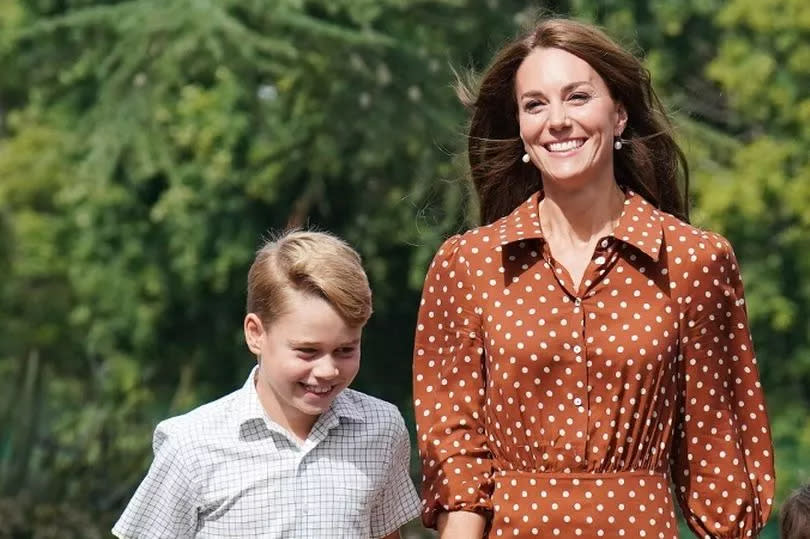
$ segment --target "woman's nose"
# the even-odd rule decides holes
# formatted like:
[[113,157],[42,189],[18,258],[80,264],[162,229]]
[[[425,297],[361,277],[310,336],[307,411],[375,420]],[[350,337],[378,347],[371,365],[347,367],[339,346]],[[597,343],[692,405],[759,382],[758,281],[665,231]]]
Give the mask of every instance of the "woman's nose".
[[549,106],[549,126],[552,128],[559,129],[567,126],[568,124],[567,112],[563,103],[551,103]]

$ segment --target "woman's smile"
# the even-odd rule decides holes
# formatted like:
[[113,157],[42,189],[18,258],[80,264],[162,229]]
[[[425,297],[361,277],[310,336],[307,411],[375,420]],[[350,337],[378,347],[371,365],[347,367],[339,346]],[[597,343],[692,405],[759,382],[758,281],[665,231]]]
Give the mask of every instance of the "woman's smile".
[[551,142],[543,145],[548,152],[554,154],[562,154],[562,156],[570,155],[583,146],[587,140],[587,138],[573,138],[560,141]]

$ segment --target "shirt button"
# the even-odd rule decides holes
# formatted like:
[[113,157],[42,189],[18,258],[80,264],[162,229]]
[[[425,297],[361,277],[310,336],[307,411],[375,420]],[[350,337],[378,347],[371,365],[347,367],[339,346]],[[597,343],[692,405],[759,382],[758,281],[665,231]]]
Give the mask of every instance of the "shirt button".
[[582,399],[578,397],[577,397],[573,400],[573,404],[576,406],[581,406],[582,404]]

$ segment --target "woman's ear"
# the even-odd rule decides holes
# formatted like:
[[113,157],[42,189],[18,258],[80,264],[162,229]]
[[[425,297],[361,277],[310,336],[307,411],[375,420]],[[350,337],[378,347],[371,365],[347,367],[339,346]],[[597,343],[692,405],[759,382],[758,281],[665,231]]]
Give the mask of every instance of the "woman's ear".
[[626,127],[628,116],[627,111],[625,107],[622,103],[617,103],[616,108],[616,128],[614,133],[616,137],[620,137]]
[[266,333],[262,322],[258,315],[254,313],[248,313],[245,318],[243,325],[245,340],[250,351],[257,356],[261,354],[262,346],[262,342]]

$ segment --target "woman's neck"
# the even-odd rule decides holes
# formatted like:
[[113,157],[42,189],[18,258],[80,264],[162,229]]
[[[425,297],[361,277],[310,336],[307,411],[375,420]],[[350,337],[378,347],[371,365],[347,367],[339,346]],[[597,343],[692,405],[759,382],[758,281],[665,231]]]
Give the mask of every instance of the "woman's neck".
[[611,180],[607,185],[594,185],[575,191],[553,190],[545,190],[545,196],[540,203],[539,217],[544,236],[553,243],[573,248],[582,248],[593,245],[598,239],[612,233],[622,212],[625,196],[615,181]]

